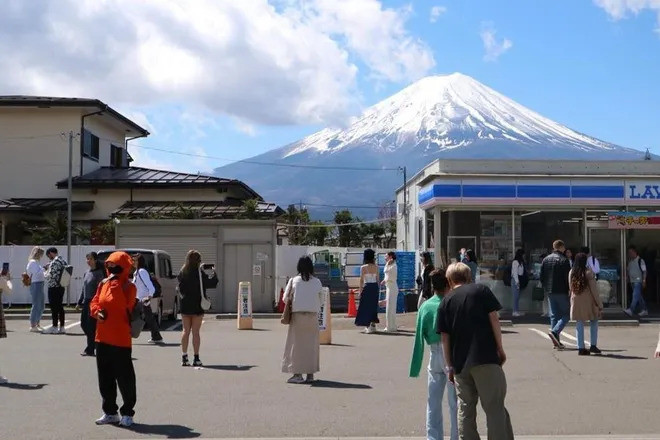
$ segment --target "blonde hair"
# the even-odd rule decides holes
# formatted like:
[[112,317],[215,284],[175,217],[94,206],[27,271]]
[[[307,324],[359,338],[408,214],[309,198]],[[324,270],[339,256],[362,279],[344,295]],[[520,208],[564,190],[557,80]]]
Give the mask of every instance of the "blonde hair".
[[448,266],[446,273],[447,279],[453,284],[467,284],[471,282],[472,278],[472,273],[470,267],[463,263],[454,263]]
[[35,246],[31,251],[28,260],[37,260],[37,261],[42,258],[45,252],[44,249],[37,246]]

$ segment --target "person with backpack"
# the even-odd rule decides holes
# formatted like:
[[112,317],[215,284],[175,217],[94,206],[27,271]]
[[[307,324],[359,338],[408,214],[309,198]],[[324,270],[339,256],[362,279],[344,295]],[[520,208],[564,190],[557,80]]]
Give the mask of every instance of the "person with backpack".
[[96,320],[90,316],[90,304],[96,293],[99,285],[104,277],[104,271],[103,266],[98,259],[97,252],[91,252],[85,256],[90,269],[83,275],[83,287],[77,305],[76,310],[82,309],[81,316],[81,326],[87,338],[86,347],[80,356],[95,356]]
[[518,249],[515,254],[515,256],[511,266],[511,287],[513,295],[513,308],[512,317],[519,317],[525,315],[519,311],[520,292],[528,285],[528,278],[524,260],[524,249]]
[[162,343],[163,339],[160,333],[159,323],[153,313],[151,305],[151,301],[154,297],[156,293],[156,288],[148,271],[145,257],[139,253],[133,256],[135,271],[132,280],[136,287],[137,291],[137,298],[143,305],[144,320],[151,332],[151,338],[147,343],[156,344]]
[[42,248],[35,246],[31,251],[26,268],[26,272],[23,275],[23,285],[29,288],[31,299],[30,324],[30,332],[35,333],[40,333],[44,331],[40,324],[45,306],[44,289],[44,284],[46,279],[44,270],[39,262],[45,253]]
[[593,273],[596,280],[597,280],[600,272],[600,262],[595,256],[590,253],[590,248],[586,246],[581,248],[580,252],[587,255],[587,268]]
[[[136,378],[132,358],[131,317],[133,309],[136,305],[136,286],[128,280],[133,266],[133,259],[126,252],[113,252],[106,260],[105,265],[108,275],[102,282],[90,305],[90,315],[97,320],[96,339],[96,357],[99,388],[102,399],[103,416],[96,421],[96,425],[117,424],[124,427],[129,427],[133,424],[134,408],[136,401]],[[123,399],[123,406],[119,409],[116,401],[118,387]]]
[[550,324],[551,328],[548,334],[552,342],[555,349],[562,350],[565,348],[560,339],[560,335],[563,330],[570,319],[570,300],[569,273],[571,269],[570,263],[565,254],[566,247],[562,240],[556,240],[553,244],[554,252],[544,258],[541,265],[540,278],[545,294],[547,294],[550,311]]
[[648,310],[643,295],[643,289],[646,288],[647,268],[645,261],[640,257],[635,246],[630,246],[628,250],[629,262],[627,271],[630,285],[632,286],[632,301],[629,308],[624,311],[631,318],[638,308],[642,309],[640,310],[639,317],[648,316]]
[[[570,310],[571,320],[576,321],[576,336],[578,348],[578,355],[583,356],[592,354],[601,354],[601,350],[597,348],[598,336],[598,320],[602,318],[603,304],[599,296],[593,272],[587,266],[587,253],[577,253],[574,264],[570,272],[571,307]],[[586,350],[584,339],[584,327],[587,320],[590,324],[590,348]]]
[[430,252],[422,252],[421,256],[421,260],[423,268],[422,274],[417,278],[417,283],[420,287],[420,293],[418,301],[417,309],[419,310],[424,301],[425,301],[433,296],[433,292],[430,274],[435,268],[434,267],[432,259]]
[[63,303],[64,299],[65,288],[62,284],[62,279],[67,266],[67,262],[62,257],[58,255],[58,250],[52,246],[46,251],[46,255],[51,261],[48,267],[46,275],[48,288],[48,299],[52,317],[52,327],[42,332],[45,334],[65,334],[65,311]]

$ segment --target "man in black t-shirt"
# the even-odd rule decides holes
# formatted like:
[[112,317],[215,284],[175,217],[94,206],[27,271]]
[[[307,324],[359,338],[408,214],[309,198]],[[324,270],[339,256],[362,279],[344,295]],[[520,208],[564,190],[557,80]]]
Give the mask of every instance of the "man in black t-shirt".
[[447,375],[450,381],[455,383],[458,397],[458,419],[459,435],[462,440],[480,439],[477,429],[477,404],[480,399],[487,417],[488,439],[507,440],[514,438],[510,417],[504,405],[507,387],[505,375],[502,367],[507,358],[502,346],[501,329],[497,312],[501,309],[501,305],[488,287],[478,284],[471,284],[471,269],[463,263],[456,263],[449,266],[446,274],[452,289],[451,293],[443,300],[438,313],[436,331],[442,335],[443,350],[447,366]]

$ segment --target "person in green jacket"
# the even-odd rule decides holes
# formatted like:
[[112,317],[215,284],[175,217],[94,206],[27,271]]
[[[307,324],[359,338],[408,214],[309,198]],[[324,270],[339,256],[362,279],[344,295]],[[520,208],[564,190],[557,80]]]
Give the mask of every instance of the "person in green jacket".
[[418,377],[420,373],[424,356],[424,346],[426,342],[430,347],[430,359],[428,369],[428,392],[426,425],[427,431],[427,440],[444,440],[442,403],[445,387],[447,388],[450,419],[450,440],[458,440],[457,411],[457,395],[453,384],[448,382],[445,370],[445,362],[442,348],[441,335],[437,334],[435,327],[439,308],[443,298],[448,293],[449,285],[444,269],[435,269],[430,275],[434,296],[423,303],[418,312],[414,345],[410,369],[410,377]]

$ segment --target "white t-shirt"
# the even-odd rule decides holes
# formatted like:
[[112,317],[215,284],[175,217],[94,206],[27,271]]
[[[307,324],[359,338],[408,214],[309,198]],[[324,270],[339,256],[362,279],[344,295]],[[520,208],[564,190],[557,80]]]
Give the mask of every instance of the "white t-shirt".
[[38,261],[34,260],[30,260],[27,265],[26,269],[26,273],[30,276],[31,282],[35,283],[38,282],[45,282],[45,274],[43,269],[40,265]]
[[519,277],[523,275],[524,273],[524,265],[520,264],[519,260],[514,260],[512,264],[511,275],[512,282],[516,285],[519,285]]
[[146,269],[140,268],[135,274],[133,282],[135,284],[137,291],[137,298],[141,300],[142,299],[152,296],[155,292],[155,287],[152,282],[149,274]]
[[593,256],[589,256],[587,262],[587,267],[596,275],[598,275],[600,271],[600,264],[598,259]]
[[309,281],[305,281],[299,275],[289,280],[282,300],[286,303],[292,293],[293,297],[292,312],[310,312],[319,313],[321,305],[322,285],[320,280],[314,276],[310,277]]

